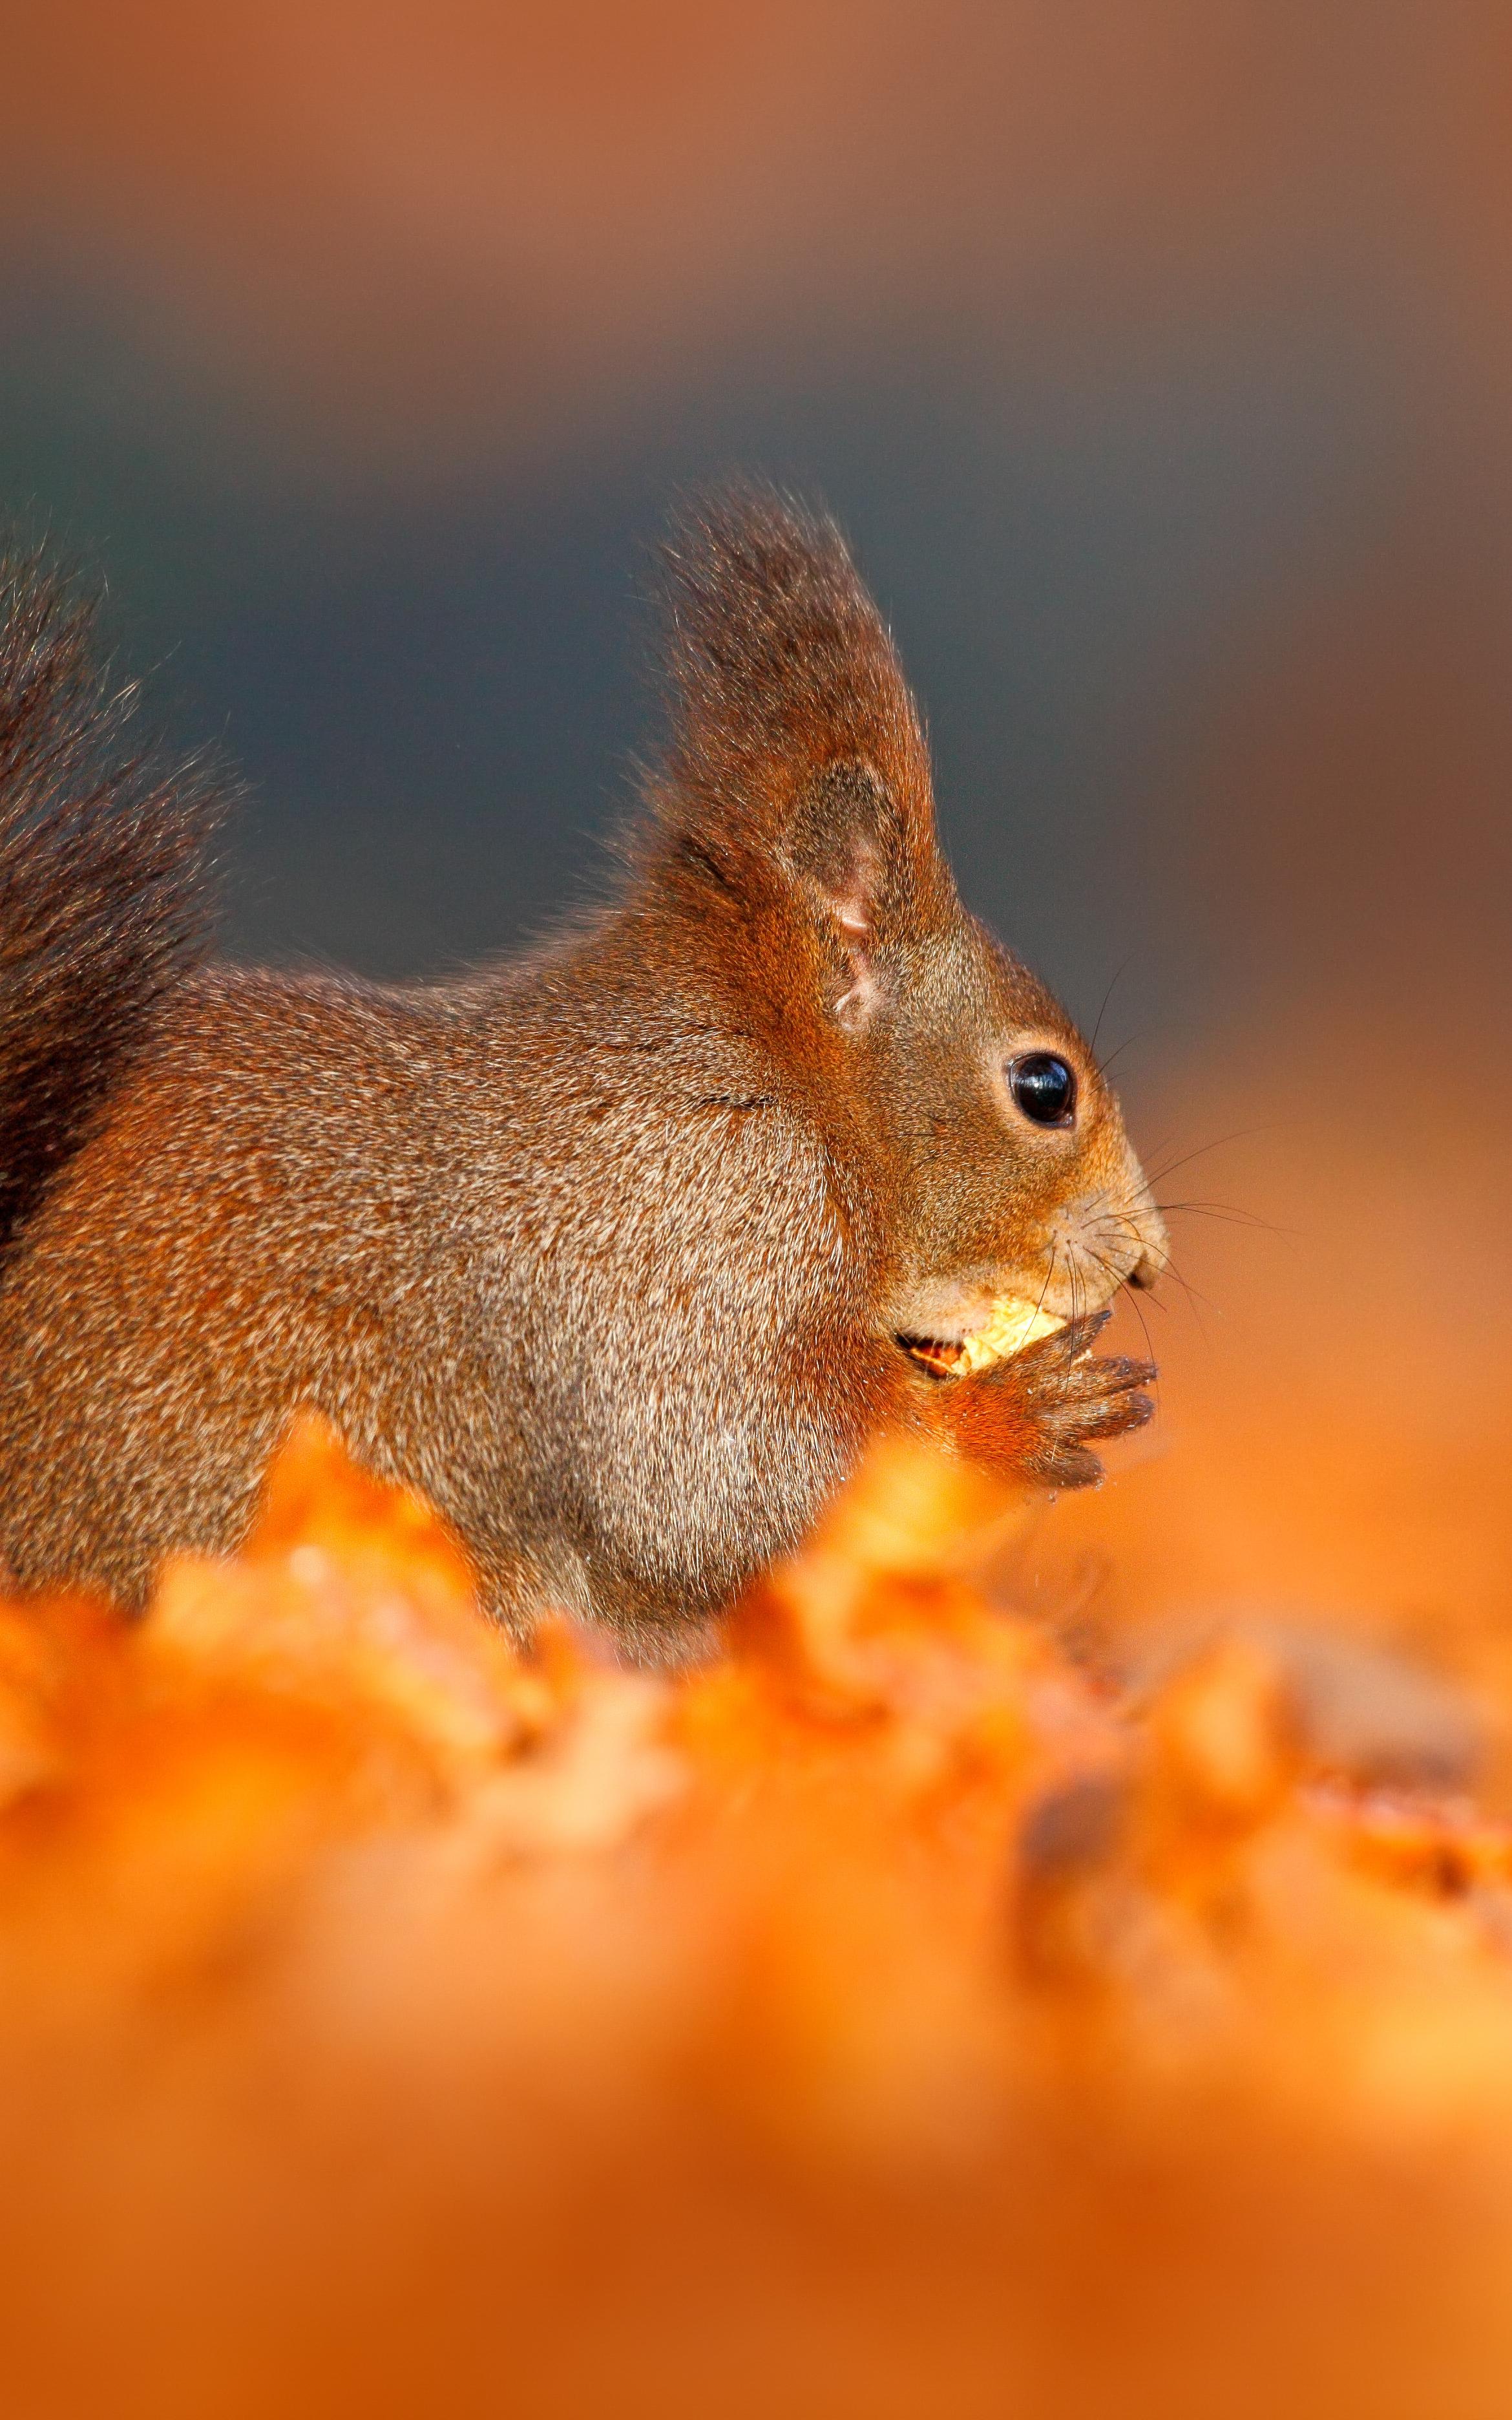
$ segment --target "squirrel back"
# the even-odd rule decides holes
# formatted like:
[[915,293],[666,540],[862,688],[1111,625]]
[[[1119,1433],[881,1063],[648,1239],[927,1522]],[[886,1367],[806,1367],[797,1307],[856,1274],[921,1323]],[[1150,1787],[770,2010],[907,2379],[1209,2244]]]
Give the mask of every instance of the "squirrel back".
[[[793,1544],[881,1427],[904,1424],[1025,1479],[1074,1485],[1099,1473],[1088,1444],[1144,1417],[1140,1366],[1090,1357],[1097,1310],[1124,1278],[1145,1282],[1165,1259],[1161,1226],[1096,1063],[1049,994],[963,910],[935,841],[927,753],[890,642],[835,529],[759,490],[720,499],[679,531],[668,558],[670,730],[613,902],[542,950],[446,985],[391,986],[199,964],[201,876],[214,809],[205,784],[107,768],[120,708],[80,668],[53,683],[50,735],[15,753],[0,809],[0,1157],[19,1171],[0,1264],[0,1544],[20,1579],[96,1579],[138,1601],[165,1551],[232,1544],[292,1409],[315,1404],[378,1470],[424,1488],[465,1538],[492,1611],[522,1627],[548,1603],[609,1622],[635,1652],[675,1653],[757,1566]],[[980,1378],[940,1380],[931,1366],[1005,1291],[1040,1301],[1069,1326]],[[37,576],[10,591],[16,625],[82,636]],[[0,654],[0,730],[23,729],[28,693],[23,644]],[[1072,1107],[1045,1118],[1044,1069],[1060,1069]]]

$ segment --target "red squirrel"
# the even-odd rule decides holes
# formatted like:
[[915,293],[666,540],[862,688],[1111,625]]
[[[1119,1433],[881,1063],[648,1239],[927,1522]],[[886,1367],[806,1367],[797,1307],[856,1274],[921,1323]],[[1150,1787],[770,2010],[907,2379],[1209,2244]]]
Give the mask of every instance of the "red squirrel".
[[[445,984],[399,985],[213,961],[208,876],[222,804],[208,780],[131,748],[132,706],[95,663],[91,611],[34,559],[8,566],[0,640],[0,1549],[20,1584],[96,1583],[138,1605],[166,1552],[230,1549],[248,1524],[267,1462],[297,1406],[322,1411],[368,1466],[425,1493],[461,1534],[490,1612],[519,1631],[548,1606],[609,1625],[632,1656],[676,1656],[759,1567],[794,1545],[881,1430],[912,1429],[1004,1474],[1057,1488],[1096,1480],[1094,1445],[1148,1419],[1149,1366],[1090,1352],[1116,1288],[1150,1283],[1166,1258],[1163,1225],[1092,1053],[1047,989],[963,908],[936,841],[925,740],[889,637],[833,522],[753,489],[722,495],[690,514],[665,549],[667,729],[611,902],[525,955]],[[1006,1291],[1070,1323],[978,1376],[935,1373]]]

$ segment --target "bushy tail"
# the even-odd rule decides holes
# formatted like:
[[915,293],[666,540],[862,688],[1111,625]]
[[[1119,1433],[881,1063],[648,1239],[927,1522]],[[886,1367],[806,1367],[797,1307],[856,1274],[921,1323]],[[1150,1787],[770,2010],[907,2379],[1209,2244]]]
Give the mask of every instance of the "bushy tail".
[[138,700],[135,685],[115,686],[94,651],[95,603],[79,597],[34,553],[0,557],[0,1251],[7,1248],[57,1171],[85,1139],[111,1092],[147,1042],[169,997],[203,951],[209,932],[208,865],[224,797],[201,767],[170,765],[132,729]]

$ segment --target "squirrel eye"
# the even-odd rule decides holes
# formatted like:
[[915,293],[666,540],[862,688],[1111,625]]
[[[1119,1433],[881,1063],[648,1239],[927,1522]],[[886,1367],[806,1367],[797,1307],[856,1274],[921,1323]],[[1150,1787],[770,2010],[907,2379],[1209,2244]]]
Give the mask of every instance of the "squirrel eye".
[[1075,1073],[1066,1061],[1057,1054],[1040,1051],[1026,1054],[1011,1062],[1007,1070],[1010,1092],[1018,1109],[1034,1124],[1048,1126],[1069,1126],[1073,1121],[1077,1090]]

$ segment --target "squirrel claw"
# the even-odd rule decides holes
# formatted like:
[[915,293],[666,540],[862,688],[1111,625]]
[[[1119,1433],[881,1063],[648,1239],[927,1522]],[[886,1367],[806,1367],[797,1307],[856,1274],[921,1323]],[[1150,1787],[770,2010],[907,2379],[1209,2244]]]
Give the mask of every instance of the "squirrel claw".
[[1083,1317],[973,1378],[952,1386],[942,1410],[958,1450],[971,1459],[1050,1489],[1078,1489],[1100,1483],[1104,1468],[1089,1445],[1131,1433],[1149,1421],[1155,1405],[1147,1388],[1157,1375],[1152,1363],[1125,1357],[1095,1357],[1090,1349],[1111,1315],[1105,1311]]

